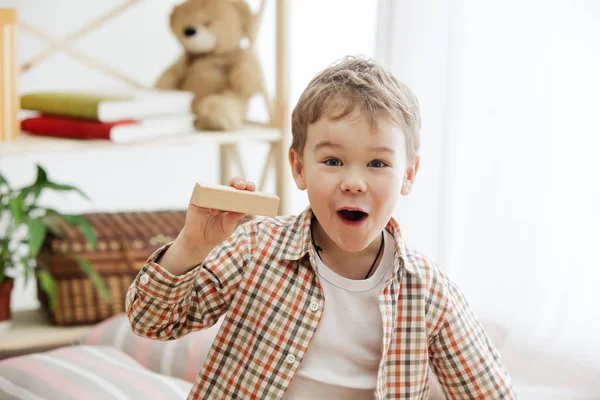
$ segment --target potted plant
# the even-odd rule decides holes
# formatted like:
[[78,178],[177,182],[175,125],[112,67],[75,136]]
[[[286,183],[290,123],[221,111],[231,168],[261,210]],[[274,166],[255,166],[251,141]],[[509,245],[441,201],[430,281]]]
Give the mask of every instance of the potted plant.
[[[10,297],[14,283],[14,279],[19,273],[23,274],[25,283],[31,278],[32,274],[36,274],[44,292],[48,295],[50,307],[54,309],[56,289],[53,277],[47,271],[36,269],[36,257],[42,246],[49,229],[59,234],[57,222],[61,220],[80,229],[93,251],[96,245],[96,236],[89,222],[80,215],[62,213],[54,209],[39,205],[40,194],[47,191],[56,191],[63,192],[74,191],[89,200],[87,196],[76,187],[51,181],[42,167],[37,164],[37,175],[35,181],[31,184],[18,189],[12,188],[4,176],[0,175],[0,326],[8,327],[10,320]],[[109,293],[103,281],[99,275],[84,258],[71,254],[82,270],[92,281],[95,287],[106,301],[110,301]]]

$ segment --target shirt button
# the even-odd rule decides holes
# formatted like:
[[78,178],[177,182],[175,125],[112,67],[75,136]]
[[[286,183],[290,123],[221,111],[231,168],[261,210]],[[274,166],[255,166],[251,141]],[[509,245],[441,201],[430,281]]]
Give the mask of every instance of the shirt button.
[[314,312],[316,312],[319,308],[319,303],[315,302],[317,301],[312,301],[309,306],[309,309]]
[[292,364],[295,363],[296,359],[296,357],[294,355],[290,354],[286,356],[286,361],[288,364]]
[[140,282],[145,285],[148,284],[149,280],[149,278],[147,274],[142,274],[140,278]]

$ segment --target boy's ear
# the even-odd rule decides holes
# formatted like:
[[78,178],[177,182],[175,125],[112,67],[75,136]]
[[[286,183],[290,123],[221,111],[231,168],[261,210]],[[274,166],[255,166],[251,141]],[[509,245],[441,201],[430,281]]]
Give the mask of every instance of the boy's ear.
[[306,183],[304,174],[303,161],[300,155],[294,150],[290,150],[288,156],[293,177],[297,186],[301,190],[306,190]]
[[420,167],[420,156],[417,155],[412,165],[407,169],[402,186],[401,190],[401,194],[406,196],[410,193]]

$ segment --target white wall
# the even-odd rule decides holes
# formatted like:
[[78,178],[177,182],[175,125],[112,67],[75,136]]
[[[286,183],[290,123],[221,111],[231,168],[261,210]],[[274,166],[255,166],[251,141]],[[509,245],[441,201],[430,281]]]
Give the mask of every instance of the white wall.
[[448,16],[449,2],[445,0],[408,0],[400,2],[395,0],[381,0],[380,5],[378,37],[376,43],[376,58],[414,91],[418,98],[421,110],[422,124],[421,132],[420,169],[411,194],[402,198],[396,210],[396,215],[409,246],[416,248],[436,261],[440,262],[442,241],[440,228],[443,186],[444,182],[444,133],[446,118],[446,93],[448,62],[447,57],[449,20]]
[[528,372],[530,363],[543,360],[543,354],[563,359],[553,384],[567,386],[569,378],[580,389],[600,397],[600,340],[588,334],[600,330],[599,293],[600,272],[597,251],[600,240],[600,185],[597,177],[600,166],[597,151],[600,146],[598,113],[600,84],[600,57],[598,50],[600,3],[588,1],[509,1],[491,5],[473,1],[463,1],[453,26],[454,47],[449,102],[451,110],[447,133],[452,140],[453,172],[450,176],[452,185],[447,192],[448,209],[445,236],[447,267],[475,303],[480,315],[494,320],[509,330],[508,342],[534,353],[520,368],[523,373]]
[[[498,347],[523,399],[600,399],[600,341],[594,333],[600,329],[599,293],[600,271],[597,251],[600,235],[599,135],[600,49],[600,2],[585,0],[506,0],[501,2],[474,0],[426,0],[381,0],[391,8],[390,41],[385,42],[381,55],[398,75],[417,91],[423,107],[424,165],[431,169],[421,175],[412,200],[407,199],[400,211],[405,231],[435,258],[462,290]],[[538,391],[532,386],[545,386],[547,391]]]
[[[34,177],[35,163],[42,163],[52,179],[78,186],[93,199],[90,204],[73,195],[45,196],[45,202],[64,211],[76,212],[93,211],[150,210],[165,208],[184,208],[189,200],[190,183],[197,180],[216,181],[218,154],[215,145],[201,148],[183,148],[133,150],[127,149],[61,154],[30,155],[0,158],[0,170],[14,186],[27,183]],[[364,54],[372,57],[374,51],[377,3],[358,0],[290,1],[291,28],[290,59],[291,105],[295,102],[312,76],[330,63],[347,54]],[[179,2],[172,0],[145,0],[97,31],[77,41],[74,47],[90,56],[99,58],[114,68],[149,86],[161,72],[179,53],[178,46],[168,29],[167,16],[172,6]],[[16,7],[21,19],[35,25],[53,37],[64,37],[95,17],[123,3],[115,0],[95,1],[65,0],[0,0],[0,7]],[[79,63],[63,53],[57,53],[40,66],[22,75],[19,85],[20,93],[37,89],[115,87],[122,85]],[[258,47],[268,77],[274,77],[274,32],[272,22],[274,0],[270,0],[258,41]],[[257,180],[265,148],[249,142],[243,147],[249,178]],[[20,61],[24,62],[44,50],[45,44],[28,34],[20,32],[18,46]],[[24,288],[19,280],[13,293],[13,310],[38,306],[32,285]],[[291,210],[297,213],[307,205],[306,196],[291,184],[290,189],[292,193]],[[258,119],[265,115],[258,100],[252,110],[251,116]],[[254,8],[257,1],[249,1]],[[273,86],[273,78],[268,83]]]

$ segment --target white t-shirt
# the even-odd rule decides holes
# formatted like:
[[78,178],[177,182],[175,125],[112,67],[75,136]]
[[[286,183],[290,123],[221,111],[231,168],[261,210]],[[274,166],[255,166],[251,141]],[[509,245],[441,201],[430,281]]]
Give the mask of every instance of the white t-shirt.
[[382,258],[378,267],[372,276],[365,280],[351,280],[338,275],[326,266],[315,253],[315,257],[325,300],[322,318],[305,356],[284,397],[287,400],[308,400],[331,399],[358,400],[373,399],[376,386],[378,368],[380,363],[383,332],[382,320],[378,302],[378,295],[387,280],[389,280],[393,265],[394,247],[393,237],[386,231],[384,235],[384,248]]

